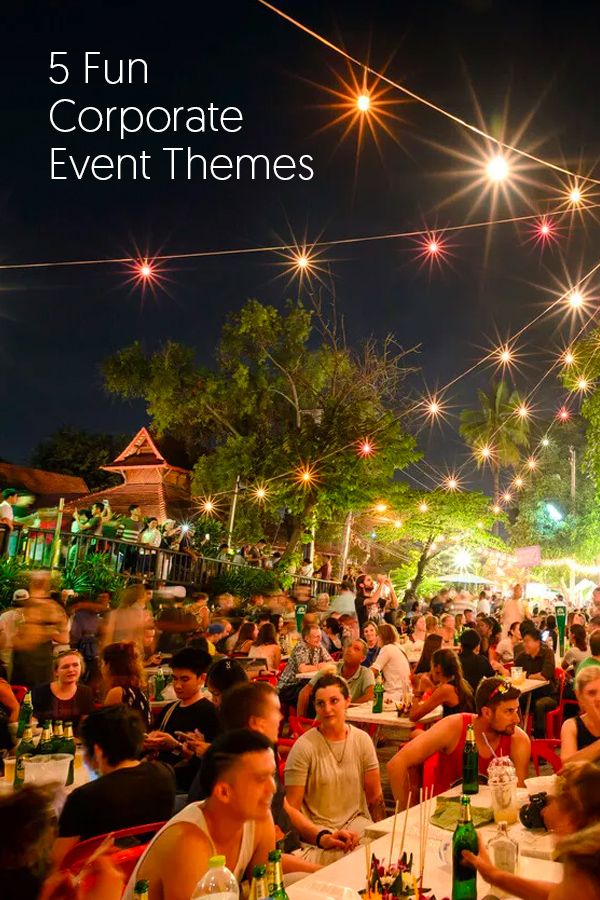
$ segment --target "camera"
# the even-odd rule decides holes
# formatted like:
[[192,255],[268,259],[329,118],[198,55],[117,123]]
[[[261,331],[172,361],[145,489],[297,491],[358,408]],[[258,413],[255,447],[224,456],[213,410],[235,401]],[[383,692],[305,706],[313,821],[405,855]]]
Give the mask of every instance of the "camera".
[[521,822],[525,828],[532,829],[546,829],[545,823],[542,814],[543,809],[548,805],[548,796],[546,792],[538,792],[540,793],[530,795],[529,803],[520,808],[519,815]]

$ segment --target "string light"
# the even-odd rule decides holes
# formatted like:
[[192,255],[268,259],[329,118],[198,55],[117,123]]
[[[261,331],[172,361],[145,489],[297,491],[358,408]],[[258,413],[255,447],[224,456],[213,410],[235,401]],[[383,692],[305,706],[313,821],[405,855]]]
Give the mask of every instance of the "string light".
[[386,512],[387,508],[388,508],[387,504],[383,502],[380,502],[375,505],[375,511],[381,514],[385,512]]
[[575,357],[571,349],[566,349],[562,355],[562,361],[566,366],[572,365],[575,361]]
[[540,443],[543,447],[547,447],[550,445],[550,441],[548,437],[543,437]]
[[508,504],[512,501],[512,495],[509,491],[506,492],[502,494],[502,501]]
[[427,513],[429,508],[427,503],[423,501],[419,504],[418,508],[419,512],[423,513]]
[[254,500],[260,503],[264,502],[267,498],[269,494],[269,490],[265,484],[262,483],[257,485],[252,489],[251,494]]
[[590,389],[591,385],[589,380],[583,376],[582,376],[577,379],[576,386],[577,390],[583,392],[581,393],[585,393]]
[[577,184],[574,184],[568,191],[567,195],[569,204],[574,207],[578,206],[582,203],[583,199],[583,194],[581,190]]
[[443,488],[448,492],[458,492],[461,488],[461,483],[459,479],[456,474],[452,473],[447,476],[443,483]]
[[530,471],[534,471],[537,468],[538,464],[538,460],[534,457],[529,457],[526,463],[527,467]]
[[376,446],[373,440],[368,437],[358,439],[357,444],[357,452],[360,458],[367,458],[373,455],[376,450]]
[[486,173],[490,181],[498,183],[506,180],[509,174],[509,166],[505,157],[500,154],[496,154],[487,161],[486,168]]
[[361,112],[368,112],[370,107],[370,95],[363,93],[358,95],[356,102],[357,109]]
[[530,416],[531,412],[529,407],[524,403],[523,403],[517,408],[516,413],[518,417],[524,420]]
[[210,496],[205,498],[200,501],[199,506],[201,513],[209,517],[214,515],[217,513],[219,505],[216,498]]
[[513,479],[513,484],[515,488],[520,489],[524,486],[524,479],[520,476],[516,476],[514,480]]
[[305,465],[298,467],[295,471],[295,478],[296,482],[305,488],[309,488],[311,486],[318,480],[314,467],[309,465]]
[[481,462],[491,461],[493,454],[493,449],[488,445],[484,445],[476,448],[475,447],[474,454]]
[[570,306],[574,309],[580,309],[584,304],[584,298],[582,293],[578,290],[573,290],[568,297],[568,302]]
[[562,406],[558,411],[556,416],[559,421],[564,422],[568,421],[570,418],[570,411],[566,406]]
[[498,504],[494,504],[492,508],[492,511],[495,516],[500,515],[502,512],[502,508]]
[[394,521],[394,527],[398,529],[401,528],[402,528],[403,524],[402,520],[398,519]]

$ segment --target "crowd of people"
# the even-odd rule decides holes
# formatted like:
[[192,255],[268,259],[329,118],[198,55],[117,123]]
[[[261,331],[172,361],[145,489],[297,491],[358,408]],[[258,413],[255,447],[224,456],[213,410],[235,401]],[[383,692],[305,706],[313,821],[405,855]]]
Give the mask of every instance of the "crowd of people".
[[[562,653],[554,611],[526,606],[518,584],[506,599],[482,593],[467,604],[464,595],[444,590],[428,602],[400,602],[386,575],[348,574],[338,596],[316,595],[302,616],[295,598],[284,592],[255,596],[245,605],[229,594],[151,592],[141,583],[130,584],[118,598],[54,593],[45,573],[33,573],[28,588],[15,591],[12,607],[0,616],[0,748],[11,754],[20,707],[10,685],[29,688],[36,720],[72,721],[95,779],[70,791],[52,833],[48,792],[31,786],[0,797],[0,823],[31,817],[30,827],[0,850],[14,896],[57,900],[68,879],[68,856],[81,841],[121,829],[164,822],[148,842],[127,885],[101,862],[96,881],[106,886],[100,900],[132,896],[136,879],[150,882],[150,900],[188,900],[214,853],[222,854],[239,880],[278,843],[283,851],[283,870],[288,879],[302,877],[357,847],[370,823],[386,816],[381,764],[370,734],[347,721],[349,705],[372,702],[378,681],[389,697],[408,698],[407,715],[415,730],[386,766],[391,792],[402,808],[417,801],[427,765],[435,757],[433,783],[438,794],[460,779],[467,728],[472,726],[479,757],[479,775],[485,779],[492,758],[510,756],[521,786],[530,771],[531,740],[545,735],[547,713],[570,698],[561,733],[564,791],[546,813],[560,840],[569,873],[585,882],[593,870],[592,849],[600,850],[597,763],[600,758],[600,588],[595,590],[588,611],[570,611]],[[541,685],[531,695],[531,719],[524,721],[524,696],[509,676],[515,666]],[[483,851],[471,861],[493,883],[504,883]],[[568,820],[556,810],[566,808],[586,783],[586,794]],[[518,897],[559,896],[550,885],[544,895],[513,884]],[[576,829],[584,829],[586,840],[579,848],[569,839]],[[422,722],[439,708],[442,716],[428,729]],[[171,680],[166,689],[156,681],[164,666]],[[306,723],[295,732],[291,721]]]

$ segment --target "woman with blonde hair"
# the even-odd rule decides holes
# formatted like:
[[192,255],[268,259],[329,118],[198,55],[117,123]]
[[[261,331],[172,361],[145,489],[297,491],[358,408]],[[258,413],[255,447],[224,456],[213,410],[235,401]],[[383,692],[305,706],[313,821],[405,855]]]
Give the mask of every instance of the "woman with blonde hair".
[[569,761],[586,761],[597,762],[600,758],[600,665],[592,665],[580,670],[575,679],[575,692],[581,711],[576,717],[565,720],[561,730],[561,758],[564,762]]
[[104,647],[101,656],[101,671],[107,691],[102,705],[108,706],[122,703],[139,712],[146,729],[150,728],[152,724],[152,715],[149,701],[145,689],[145,677],[141,655],[134,641],[123,641],[112,643]]
[[407,656],[401,648],[399,642],[399,637],[396,627],[387,623],[380,623],[379,628],[379,641],[381,649],[371,668],[376,677],[381,673],[384,681],[385,690],[391,694],[403,690],[406,683],[410,682],[410,666]]
[[54,679],[49,683],[38,685],[32,689],[32,703],[35,716],[40,723],[49,720],[70,721],[76,729],[81,718],[89,714],[93,708],[93,692],[88,686],[78,683],[84,671],[84,662],[79,651],[65,650],[56,655],[53,660]]

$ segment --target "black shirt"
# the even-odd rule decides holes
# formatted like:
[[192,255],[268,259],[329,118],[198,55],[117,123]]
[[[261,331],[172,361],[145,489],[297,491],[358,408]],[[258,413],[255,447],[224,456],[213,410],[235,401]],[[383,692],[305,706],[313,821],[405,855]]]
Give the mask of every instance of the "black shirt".
[[211,743],[215,738],[219,730],[219,723],[215,706],[208,699],[202,698],[194,703],[184,707],[178,701],[165,709],[158,730],[174,735],[178,731],[186,732],[198,729],[204,736],[206,742]]
[[68,797],[59,820],[58,837],[78,837],[82,840],[126,828],[168,820],[172,816],[175,797],[175,784],[173,772],[162,763],[151,761],[129,768],[118,769],[74,790]]
[[482,678],[487,677],[493,677],[495,673],[487,657],[474,653],[466,653],[463,651],[459,656],[465,680],[469,683],[474,695]]
[[[550,648],[542,644],[538,653],[534,658],[525,653],[521,653],[515,660],[514,665],[523,668],[528,678],[536,674],[542,674],[550,684],[551,689],[555,689],[555,659],[554,654]],[[542,696],[538,689],[537,696]]]
[[93,693],[90,687],[82,684],[78,684],[74,696],[69,700],[62,700],[55,696],[51,689],[51,685],[48,683],[37,686],[32,689],[32,702],[34,714],[38,721],[42,723],[47,720],[71,721],[76,730],[81,718],[88,715],[93,709],[94,705],[93,698]]

